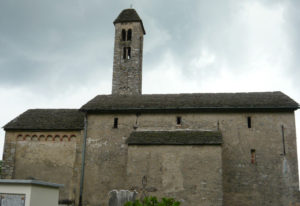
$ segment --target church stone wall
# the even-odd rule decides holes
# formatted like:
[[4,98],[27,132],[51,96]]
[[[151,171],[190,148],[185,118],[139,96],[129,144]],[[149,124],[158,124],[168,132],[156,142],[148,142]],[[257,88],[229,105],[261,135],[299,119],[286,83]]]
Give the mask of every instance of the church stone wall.
[[11,132],[6,132],[5,135],[5,141],[3,155],[3,161],[1,169],[1,179],[12,179],[13,177],[15,166],[16,140],[15,134]]
[[[295,119],[293,111],[289,113],[280,112],[276,113],[209,113],[187,114],[161,115],[144,114],[139,117],[139,127],[148,130],[167,128],[174,129],[220,129],[223,139],[222,151],[223,177],[224,206],[246,205],[269,205],[271,206],[294,205],[299,195],[298,188],[298,176]],[[176,116],[182,116],[182,125],[176,125]],[[251,150],[255,149],[255,161],[253,164]],[[248,117],[251,117],[251,128],[248,128]],[[282,126],[284,127],[284,143],[283,145]],[[283,147],[285,147],[286,153],[284,156]]]
[[[221,206],[223,201],[222,180],[222,149],[220,145],[210,146],[199,145],[189,146],[128,146],[127,187],[129,188],[133,188],[140,192],[140,196],[142,196],[144,191],[146,195],[153,195],[160,198],[165,197],[176,197],[176,199],[182,201],[182,206],[200,205],[203,206]],[[143,177],[146,181],[143,185],[142,183]]]
[[[108,114],[88,115],[87,149],[86,156],[85,178],[83,199],[85,204],[91,206],[106,205],[108,201],[108,192],[114,189],[130,189],[126,183],[128,178],[126,176],[130,159],[128,152],[128,147],[125,142],[134,128],[138,130],[165,130],[188,129],[220,130],[223,136],[222,155],[223,189],[223,205],[227,206],[244,205],[267,205],[278,206],[294,204],[298,190],[298,176],[296,143],[295,124],[293,112],[287,113],[277,113],[184,113],[162,114]],[[176,125],[176,116],[182,117],[182,125]],[[113,128],[114,118],[118,118],[118,128]],[[248,128],[247,117],[251,117],[251,128]],[[285,142],[283,145],[282,124],[284,128],[284,138]],[[283,146],[286,150],[286,155],[283,154]],[[191,147],[191,154],[195,151]],[[210,165],[201,165],[206,168]],[[136,181],[142,181],[138,177]],[[190,205],[197,205],[196,202]]]
[[13,179],[36,179],[55,183],[64,184],[64,188],[60,188],[60,201],[68,202],[77,200],[79,189],[79,181],[81,158],[81,147],[82,135],[80,131],[52,132],[25,132],[17,131],[19,132],[6,131],[5,150],[3,158],[5,167],[12,165],[13,168],[5,169],[2,178]]
[[[133,129],[133,126],[136,120],[136,115],[88,115],[87,141],[85,163],[85,175],[83,193],[83,202],[85,206],[108,205],[108,192],[114,189],[125,189],[127,157],[127,144],[125,143],[126,139],[130,134]],[[115,116],[118,118],[118,128],[113,128]]]
[[[222,132],[224,140],[223,149],[223,174],[224,196],[224,205],[242,205],[246,206],[259,205],[277,206],[288,205],[294,205],[297,200],[298,193],[298,175],[295,126],[294,114],[292,113],[273,113],[247,114],[243,115],[235,114],[220,118],[220,129]],[[251,116],[252,128],[247,128],[246,117]],[[252,162],[251,150],[255,149],[254,162]],[[284,134],[282,134],[282,125],[284,128]],[[285,148],[286,152],[284,155],[283,148]]]

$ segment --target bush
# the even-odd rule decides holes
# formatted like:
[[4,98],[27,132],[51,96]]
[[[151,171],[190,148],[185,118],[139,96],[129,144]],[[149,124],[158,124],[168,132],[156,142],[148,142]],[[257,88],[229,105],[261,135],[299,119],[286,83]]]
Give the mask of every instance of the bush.
[[138,200],[137,200],[133,202],[128,202],[123,206],[180,206],[180,202],[178,201],[176,201],[172,198],[162,198],[160,202],[158,201],[156,197],[151,197],[152,196],[148,197],[144,197],[146,198],[142,201],[142,203]]

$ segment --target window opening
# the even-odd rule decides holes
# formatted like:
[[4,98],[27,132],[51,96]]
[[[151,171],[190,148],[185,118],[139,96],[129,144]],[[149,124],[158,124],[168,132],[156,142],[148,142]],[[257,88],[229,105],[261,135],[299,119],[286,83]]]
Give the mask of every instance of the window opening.
[[248,124],[248,128],[251,128],[252,124],[251,126],[251,117],[248,117],[247,120]]
[[255,155],[256,150],[255,149],[251,149],[251,163],[254,164],[255,164],[256,160],[256,153]]
[[126,47],[124,47],[123,50],[123,59],[126,59]]
[[182,123],[182,119],[179,115],[176,119],[176,121],[177,125],[181,125]]
[[118,128],[118,118],[114,118],[114,124],[113,128]]
[[285,140],[284,127],[285,126],[281,125],[282,135],[283,151],[283,155],[286,155]]
[[126,33],[125,29],[122,29],[122,41],[126,41]]
[[131,41],[132,37],[132,30],[130,28],[127,32],[127,41]]
[[131,47],[127,47],[127,59],[130,59],[131,57]]

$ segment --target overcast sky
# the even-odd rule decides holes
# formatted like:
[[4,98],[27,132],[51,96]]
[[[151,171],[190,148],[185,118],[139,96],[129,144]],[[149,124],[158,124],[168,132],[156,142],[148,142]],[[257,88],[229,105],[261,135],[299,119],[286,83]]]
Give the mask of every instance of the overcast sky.
[[[142,19],[145,27],[143,70],[143,93],[169,93],[281,91],[300,103],[300,0],[129,0],[25,0],[0,0],[0,125],[2,126],[29,108],[78,108],[96,95],[111,93],[114,33],[113,21],[123,9],[129,8],[131,3]],[[297,130],[300,135],[300,112],[296,112]],[[0,154],[2,154],[4,131],[0,131]]]

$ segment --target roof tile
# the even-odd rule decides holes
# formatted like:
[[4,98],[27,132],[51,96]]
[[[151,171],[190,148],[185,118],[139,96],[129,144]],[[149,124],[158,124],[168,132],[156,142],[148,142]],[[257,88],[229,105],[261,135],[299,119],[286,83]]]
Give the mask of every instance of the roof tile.
[[222,144],[222,134],[218,131],[211,131],[191,130],[178,130],[174,131],[135,131],[131,133],[129,137],[126,141],[128,145],[218,145]]
[[76,109],[32,109],[28,110],[11,121],[4,126],[4,130],[82,130],[84,125],[84,114]]
[[236,111],[245,109],[249,110],[264,109],[284,109],[295,110],[299,108],[299,104],[281,92],[252,92],[250,93],[202,93],[180,94],[157,94],[135,95],[99,95],[81,107],[82,111],[98,112],[127,111],[145,111],[162,110],[166,111],[171,110],[212,110],[216,111],[223,110],[232,110]]

